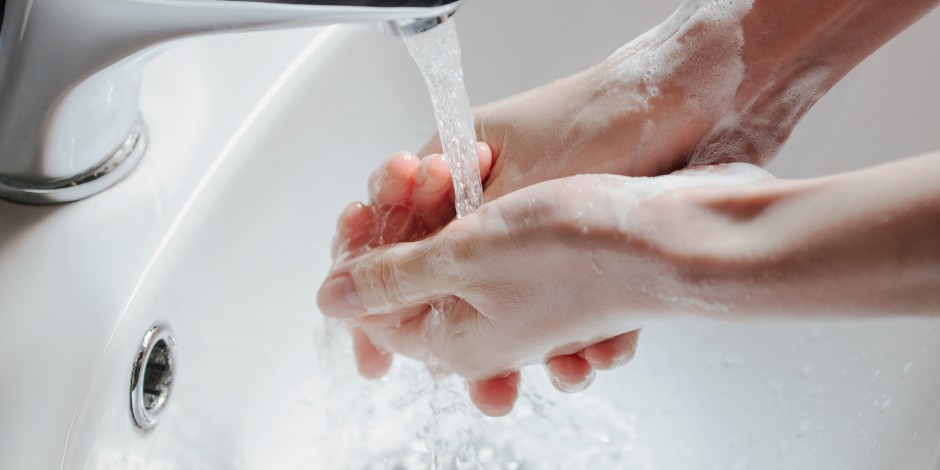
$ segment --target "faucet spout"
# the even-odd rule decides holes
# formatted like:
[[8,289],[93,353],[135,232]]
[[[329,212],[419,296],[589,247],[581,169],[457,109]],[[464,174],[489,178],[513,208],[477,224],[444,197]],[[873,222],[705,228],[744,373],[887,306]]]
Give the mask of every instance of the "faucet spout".
[[91,196],[113,185],[129,174],[144,153],[147,140],[146,126],[137,111],[141,70],[161,44],[182,37],[238,30],[283,28],[354,22],[375,22],[391,33],[409,35],[434,27],[454,13],[463,0],[6,0],[0,28],[0,198],[26,203],[39,204],[71,202]]

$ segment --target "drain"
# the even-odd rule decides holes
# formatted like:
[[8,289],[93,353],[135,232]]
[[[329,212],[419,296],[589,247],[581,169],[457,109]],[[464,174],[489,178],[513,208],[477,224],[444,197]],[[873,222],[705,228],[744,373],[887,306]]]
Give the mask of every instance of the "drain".
[[130,385],[130,399],[132,414],[137,425],[144,430],[149,429],[156,425],[160,413],[166,405],[173,383],[174,369],[176,365],[175,350],[176,344],[172,331],[165,322],[159,322],[150,327],[144,336],[134,361]]

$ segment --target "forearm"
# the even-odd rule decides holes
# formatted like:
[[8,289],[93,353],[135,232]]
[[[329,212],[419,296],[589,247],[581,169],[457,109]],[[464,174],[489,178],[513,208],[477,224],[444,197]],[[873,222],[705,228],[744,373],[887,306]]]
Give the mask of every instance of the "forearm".
[[[586,75],[596,92],[587,107],[594,121],[584,128],[605,122],[609,136],[636,123],[630,119],[640,109],[647,110],[645,133],[638,137],[634,130],[611,142],[628,154],[655,147],[661,154],[646,152],[636,174],[654,175],[690,164],[742,161],[761,164],[772,158],[810,107],[864,58],[937,6],[940,0],[915,0],[899,2],[886,0],[765,0],[721,2],[688,0],[663,23],[616,52]],[[676,143],[667,149],[659,143],[664,140]]]
[[[741,53],[745,69],[744,77],[735,95],[735,119],[730,120],[725,129],[717,128],[717,141],[740,135],[755,135],[746,141],[756,150],[746,152],[753,163],[760,164],[773,157],[806,112],[841,79],[867,57],[940,4],[939,0],[830,0],[822,2],[814,0],[755,0],[751,9],[742,22],[743,46]],[[706,149],[696,156],[704,162],[734,159],[735,155],[723,155],[720,149]]]
[[703,206],[724,223],[732,243],[715,243],[718,262],[707,264],[686,281],[694,283],[708,282],[712,286],[705,295],[728,306],[735,318],[778,316],[855,316],[897,314],[940,314],[940,187],[936,183],[940,170],[940,152],[856,172],[801,182],[780,181],[769,184],[755,185],[724,193],[703,193]]
[[738,106],[768,95],[783,95],[787,86],[816,71],[826,77],[819,83],[823,88],[830,87],[873,52],[937,6],[938,0],[832,0],[821,2],[814,0],[756,0],[742,24],[744,38],[743,59],[746,66],[745,80],[739,89]]

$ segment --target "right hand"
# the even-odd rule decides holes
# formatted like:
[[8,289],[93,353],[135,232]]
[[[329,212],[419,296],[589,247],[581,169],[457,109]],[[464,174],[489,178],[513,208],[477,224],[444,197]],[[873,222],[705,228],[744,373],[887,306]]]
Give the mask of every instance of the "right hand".
[[[592,69],[477,109],[475,122],[480,148],[480,171],[484,184],[486,202],[540,182],[585,173],[609,173],[630,176],[651,176],[668,173],[685,165],[689,151],[709,129],[710,119],[684,108],[685,88],[676,83],[680,75],[666,75],[654,87],[640,69],[611,80],[612,70],[649,52],[641,47],[626,47],[613,58]],[[369,250],[394,243],[420,240],[445,226],[454,218],[453,195],[449,171],[443,159],[439,138],[435,137],[418,154],[419,158],[404,152],[393,157],[370,176],[370,205],[351,204],[340,219],[333,258],[338,265]],[[589,344],[580,350],[547,358],[547,370],[557,388],[574,392],[589,385],[595,369],[607,369],[624,364],[633,356],[639,331],[633,331]],[[517,393],[517,372],[502,379],[467,383],[474,402],[489,414],[502,414],[510,409]],[[361,327],[351,327],[358,368],[368,378],[383,376],[391,365],[392,355],[373,345]],[[381,315],[367,321],[396,323],[412,317],[420,312],[406,308],[394,314]]]
[[[468,380],[471,397],[484,413],[497,416],[508,412],[515,398],[518,368],[547,360],[550,368],[591,368],[600,344],[607,348],[606,365],[620,365],[631,359],[636,348],[638,327],[651,319],[722,308],[702,292],[699,273],[717,266],[735,272],[751,258],[742,250],[728,256],[713,243],[697,243],[700,238],[731,238],[728,220],[703,208],[696,197],[700,190],[724,190],[767,180],[767,174],[749,164],[699,167],[656,178],[631,178],[608,175],[582,175],[540,183],[485,204],[479,210],[418,241],[378,248],[335,265],[317,299],[324,314],[358,323],[357,356],[368,361],[362,341],[424,361],[437,370],[456,373]],[[430,306],[443,298],[448,308],[436,315]],[[383,325],[370,322],[390,313],[398,318]],[[554,383],[565,392],[569,383]]]
[[[475,127],[478,141],[486,143],[492,152],[492,170],[484,182],[484,200],[488,201],[543,181],[581,174],[615,174],[625,176],[654,176],[668,173],[685,166],[689,149],[695,146],[706,130],[706,119],[693,118],[689,110],[682,109],[682,96],[672,85],[665,83],[658,85],[657,96],[649,96],[645,88],[633,84],[614,87],[605,83],[608,65],[603,64],[586,71],[475,109]],[[442,153],[439,137],[435,135],[417,154],[423,156]],[[647,105],[618,107],[625,102],[632,104],[643,102]],[[632,77],[625,80],[638,81],[643,77]],[[599,96],[599,89],[608,90]]]
[[[397,243],[422,240],[448,223],[453,218],[453,192],[449,173],[441,155],[432,155],[420,161],[411,154],[400,153],[387,160],[370,178],[370,205],[352,203],[341,215],[333,248],[334,266],[343,265],[348,260],[384,246]],[[563,391],[577,391],[588,385],[595,369],[609,369],[626,363],[632,358],[639,332],[632,331],[589,345],[572,353],[550,357],[546,363],[552,382]],[[412,308],[404,307],[393,312],[372,316],[358,317],[349,325],[358,369],[365,378],[383,377],[391,365],[392,355],[374,345],[365,329],[403,323],[424,313],[424,307]],[[488,415],[499,415],[508,412],[516,398],[518,373],[513,373],[493,380],[468,381],[468,389],[475,404]],[[492,156],[487,145],[480,143],[478,147],[481,177],[486,178],[489,173]],[[332,304],[344,294],[326,285],[321,289],[320,302]]]

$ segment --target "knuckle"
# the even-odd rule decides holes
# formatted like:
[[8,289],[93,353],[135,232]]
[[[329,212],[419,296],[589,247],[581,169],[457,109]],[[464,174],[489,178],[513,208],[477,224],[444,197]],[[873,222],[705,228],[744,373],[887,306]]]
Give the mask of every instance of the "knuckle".
[[399,286],[400,275],[394,261],[384,252],[377,255],[367,262],[358,263],[351,271],[359,292],[362,301],[367,310],[374,311],[383,311],[400,304],[402,296]]

